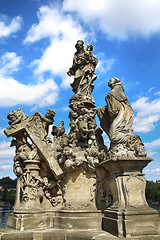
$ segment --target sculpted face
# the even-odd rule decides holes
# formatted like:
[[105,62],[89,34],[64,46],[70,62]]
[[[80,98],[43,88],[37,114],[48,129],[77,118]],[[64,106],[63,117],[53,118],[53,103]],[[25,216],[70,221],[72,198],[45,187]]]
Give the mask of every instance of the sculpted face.
[[87,51],[92,51],[93,50],[93,46],[90,44],[88,44],[87,47]]
[[84,48],[83,45],[83,41],[77,41],[76,47],[77,51],[79,51],[83,49]]
[[55,115],[55,111],[51,109],[48,109],[46,114],[45,117],[52,120]]

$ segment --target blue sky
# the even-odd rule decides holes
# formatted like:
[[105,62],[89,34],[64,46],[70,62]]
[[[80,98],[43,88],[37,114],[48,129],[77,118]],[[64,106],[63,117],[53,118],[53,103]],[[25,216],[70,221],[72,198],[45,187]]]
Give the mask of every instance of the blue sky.
[[[147,180],[160,180],[160,46],[160,0],[136,0],[132,1],[116,0],[64,0],[60,1],[24,0],[0,0],[0,111],[1,115],[0,122],[0,178],[7,176],[15,177],[12,171],[13,159],[15,149],[9,147],[11,139],[8,139],[3,132],[8,125],[7,114],[15,109],[20,108],[29,116],[38,111],[45,115],[47,108],[52,108],[56,111],[55,120],[55,125],[59,125],[61,120],[65,121],[66,132],[69,131],[68,107],[70,98],[73,94],[70,85],[74,78],[68,77],[66,73],[71,66],[75,49],[75,44],[77,40],[81,39],[85,42],[85,46],[90,42],[94,47],[93,52],[99,61],[96,71],[98,77],[95,83],[95,87],[93,93],[97,107],[105,105],[105,96],[110,90],[107,84],[108,80],[112,77],[116,77],[120,78],[123,84],[130,103],[134,110],[135,115],[134,126],[134,134],[140,135],[144,143],[149,156],[155,160],[147,166],[144,171]],[[108,145],[109,141],[104,133],[105,144]],[[98,118],[96,123],[99,125]]]

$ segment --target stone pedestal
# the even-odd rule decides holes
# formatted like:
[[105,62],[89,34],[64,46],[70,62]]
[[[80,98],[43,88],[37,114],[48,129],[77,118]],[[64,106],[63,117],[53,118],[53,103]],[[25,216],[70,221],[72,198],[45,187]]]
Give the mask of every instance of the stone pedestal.
[[63,191],[64,204],[63,205],[62,210],[55,212],[55,227],[62,229],[101,229],[101,219],[102,215],[100,210],[99,212],[96,207],[95,201],[96,181],[96,177],[95,172],[86,172],[80,168],[71,170],[73,171],[66,173],[66,175],[62,185]]
[[64,202],[62,210],[92,210],[97,210],[95,202],[96,181],[96,176],[95,172],[89,172],[91,171],[86,172],[84,171],[80,168],[75,168],[70,172],[66,173],[66,175],[62,185]]
[[110,174],[109,188],[113,198],[112,205],[108,209],[104,211],[104,216],[102,222],[102,226],[103,230],[107,231],[114,235],[127,237],[132,236],[150,234],[158,234],[160,231],[160,219],[157,211],[149,207],[146,201],[145,195],[145,191],[146,181],[143,175],[142,170],[152,159],[147,157],[139,158],[126,158],[122,157],[118,159],[106,161],[101,164]]
[[[9,217],[7,226],[16,230],[39,229],[51,228],[66,229],[101,229],[101,221],[102,215],[100,210],[97,210],[95,202],[96,181],[96,177],[95,172],[84,172],[81,168],[73,169],[66,173],[65,177],[62,181],[60,187],[62,191],[63,202],[61,206],[51,207],[47,211],[47,206],[40,206],[44,203],[40,203],[38,196],[38,190],[35,184],[32,186],[31,176],[38,175],[38,166],[31,165],[31,166],[27,164],[26,170],[27,182],[29,183],[25,188],[24,194],[28,197],[26,202],[24,198],[21,203],[19,195],[14,208],[13,213],[11,213]],[[37,197],[36,197],[31,193],[35,193]],[[18,194],[20,195],[20,190],[18,190]],[[18,186],[20,183],[18,179]]]

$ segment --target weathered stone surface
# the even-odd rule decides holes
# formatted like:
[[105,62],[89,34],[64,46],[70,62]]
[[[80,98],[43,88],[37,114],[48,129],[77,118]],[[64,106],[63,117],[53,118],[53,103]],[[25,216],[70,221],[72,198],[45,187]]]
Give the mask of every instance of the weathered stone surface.
[[103,230],[105,230],[117,236],[125,236],[123,237],[135,236],[151,234],[155,235],[160,233],[160,219],[157,211],[150,208],[146,202],[145,193],[146,181],[142,173],[142,169],[153,159],[147,158],[130,158],[120,157],[120,158],[107,161],[101,164],[106,170],[110,172],[109,187],[112,197],[112,202],[109,208],[103,212],[104,214],[102,226]]
[[[127,238],[121,237],[117,237],[110,234],[101,230],[102,231],[96,230],[81,230],[75,229],[77,230],[67,229],[60,229],[62,230],[57,229],[53,229],[47,230],[49,229],[44,230],[34,231],[14,231],[10,229],[4,229],[0,234],[1,240],[36,240],[37,236],[41,237],[44,240],[124,240]],[[134,240],[159,240],[159,236],[153,235],[147,235],[143,236],[136,236],[130,237],[127,239]]]
[[[53,173],[56,177],[61,175],[63,172],[57,162],[55,158],[53,153],[53,149],[51,148],[50,144],[47,144],[48,138],[47,140],[48,128],[54,121],[53,119],[54,115],[55,115],[54,110],[48,109],[48,110],[45,117],[40,113],[36,113],[30,117],[28,117],[23,113],[21,109],[18,109],[7,115],[10,121],[11,120],[13,119],[13,116],[19,118],[17,115],[21,112],[21,116],[26,116],[18,120],[14,120],[10,122],[10,126],[6,129],[5,128],[5,133],[8,137],[13,136],[11,137],[16,137],[17,141],[16,145],[19,144],[21,148],[23,143],[24,142],[18,143],[22,139],[18,139],[23,137],[25,139],[26,136],[30,138],[30,139],[36,147],[46,162],[49,166]],[[26,145],[30,145],[26,141]]]
[[11,213],[9,216],[7,225],[11,228],[22,231],[30,229],[34,229],[36,230],[40,228],[40,229],[44,229],[53,228],[54,226],[54,224],[55,212],[45,212],[39,211],[39,212],[35,210],[36,211],[30,212],[32,211],[26,211]]
[[101,222],[102,216],[101,211],[85,210],[61,210],[61,211],[56,213],[56,215],[54,223],[55,228],[66,229],[80,229],[78,230],[87,229],[85,230],[91,229],[96,230],[96,229],[100,230],[101,228]]
[[85,51],[83,44],[85,43],[81,40],[78,40],[75,46],[77,51],[76,52],[73,59],[73,64],[71,68],[69,69],[68,74],[69,76],[74,75],[74,81],[71,85],[75,94],[83,95],[87,96],[91,96],[92,92],[94,88],[94,81],[95,81],[97,77],[95,73],[94,72],[96,66],[98,62],[97,58],[93,56],[92,52],[93,48],[93,47],[91,44],[87,45],[87,49]]
[[[159,217],[157,211],[152,209],[146,208],[142,208],[141,210],[135,209],[130,210],[114,209],[109,209],[105,211],[104,216],[102,220],[102,229],[110,233],[119,237],[123,236],[127,238],[130,238],[135,236],[135,238],[139,239],[138,235],[139,236],[156,235],[158,236],[160,232],[159,226]],[[148,238],[151,239],[153,238]]]
[[129,156],[141,157],[145,157],[147,154],[144,148],[144,144],[143,144],[141,139],[138,135],[134,136],[133,134],[133,127],[132,127],[134,116],[133,110],[129,103],[124,91],[123,85],[119,79],[114,77],[108,82],[108,86],[111,87],[111,91],[106,95],[105,99],[108,105],[104,107],[97,108],[97,112],[100,122],[102,128],[108,135],[111,142],[110,146],[110,150],[108,154],[108,158],[112,157]]

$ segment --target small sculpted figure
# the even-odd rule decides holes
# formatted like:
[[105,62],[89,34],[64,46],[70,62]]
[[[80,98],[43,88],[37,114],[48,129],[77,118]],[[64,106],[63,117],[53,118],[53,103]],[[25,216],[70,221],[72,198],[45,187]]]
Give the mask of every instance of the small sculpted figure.
[[87,49],[85,51],[83,44],[85,43],[81,40],[78,40],[76,45],[75,46],[77,50],[75,54],[74,53],[73,63],[72,67],[69,69],[68,74],[70,76],[74,75],[74,81],[71,85],[75,94],[84,95],[89,96],[87,95],[91,95],[94,88],[94,82],[97,77],[95,73],[94,73],[96,65],[97,65],[98,61],[96,57],[92,54],[93,47],[91,44],[87,45]]
[[123,84],[121,82],[118,78],[114,77],[108,83],[108,85],[111,89],[109,93],[107,94],[105,98],[107,105],[104,107],[97,108],[97,112],[100,122],[101,127],[108,135],[111,142],[110,149],[110,154],[118,156],[131,156],[129,155],[138,156],[146,156],[146,151],[144,150],[144,146],[139,136],[138,137],[133,135],[133,128],[132,126],[134,117],[134,113],[132,108],[129,103],[127,98],[124,92]]
[[51,132],[53,136],[59,137],[63,135],[65,133],[64,122],[65,121],[61,121],[60,125],[58,126],[53,126],[52,128],[52,132]]

